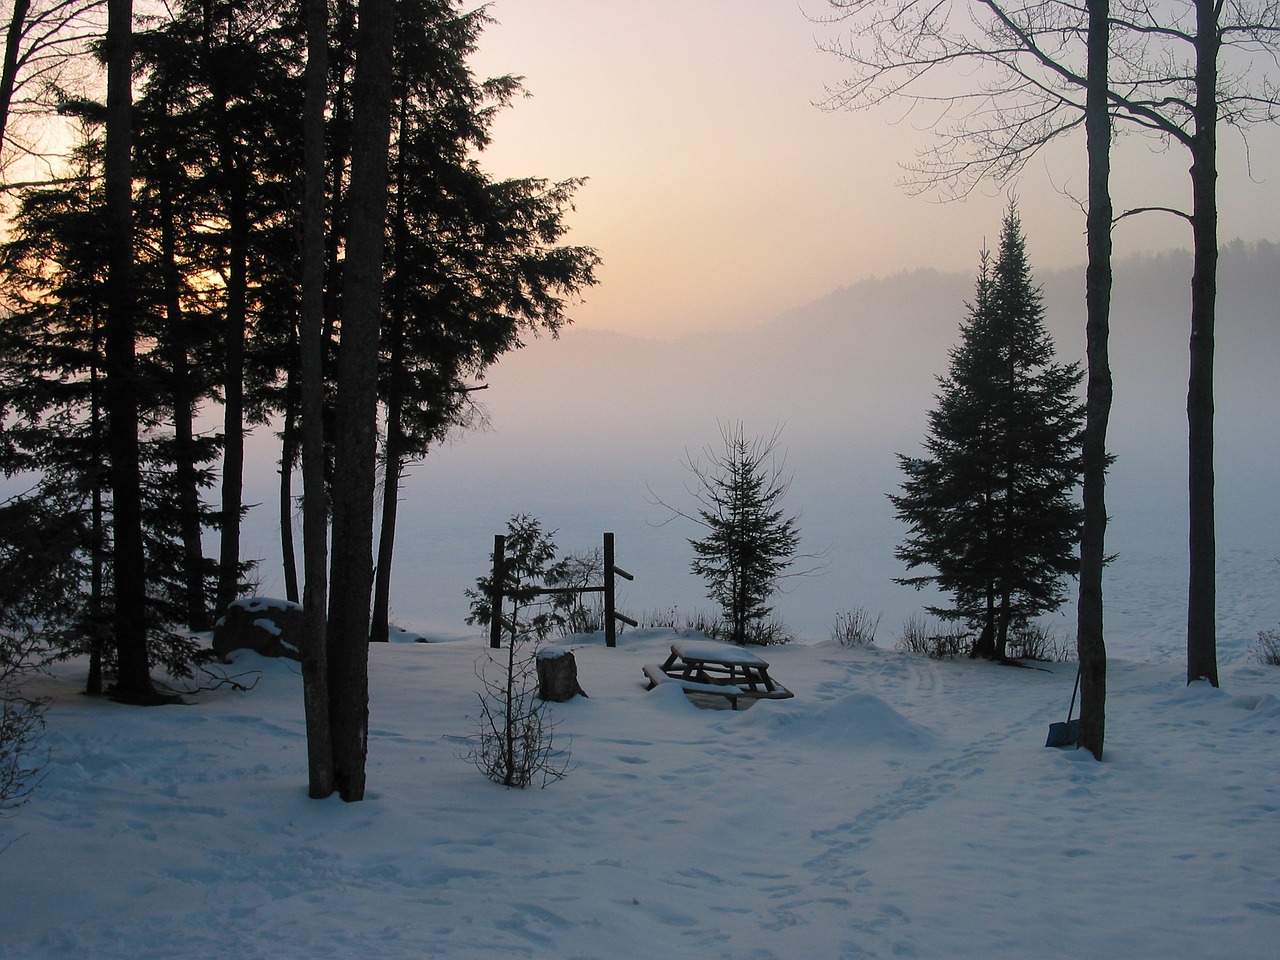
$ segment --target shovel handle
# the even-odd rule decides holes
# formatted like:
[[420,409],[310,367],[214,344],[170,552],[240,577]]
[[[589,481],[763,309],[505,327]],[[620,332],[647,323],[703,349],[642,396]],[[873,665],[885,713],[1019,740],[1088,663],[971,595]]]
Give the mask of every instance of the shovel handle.
[[1073,688],[1073,692],[1067,718],[1067,722],[1070,722],[1079,688],[1081,672],[1082,667],[1078,666],[1075,682]]

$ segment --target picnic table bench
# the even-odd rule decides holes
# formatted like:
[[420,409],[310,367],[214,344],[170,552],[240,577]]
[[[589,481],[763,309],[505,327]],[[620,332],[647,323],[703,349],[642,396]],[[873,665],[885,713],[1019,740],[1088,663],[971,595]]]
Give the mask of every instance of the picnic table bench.
[[647,689],[652,690],[661,683],[677,682],[687,694],[723,697],[736,711],[739,699],[783,699],[793,697],[792,692],[769,676],[768,663],[753,652],[737,646],[716,641],[678,640],[671,644],[671,652],[665,663],[644,665],[643,671],[649,682]]

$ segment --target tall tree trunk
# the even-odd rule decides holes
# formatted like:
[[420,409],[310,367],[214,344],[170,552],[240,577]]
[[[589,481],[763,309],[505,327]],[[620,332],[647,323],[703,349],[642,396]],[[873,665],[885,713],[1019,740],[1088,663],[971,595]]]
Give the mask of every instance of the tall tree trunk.
[[1000,661],[1007,660],[1007,648],[1011,615],[1011,595],[1008,586],[1008,578],[1006,577],[1001,581],[1004,585],[1001,590],[999,613],[998,614],[994,653],[994,659]]
[[[370,639],[376,643],[389,640],[389,601],[398,507],[399,485],[403,467],[404,451],[403,420],[404,392],[402,384],[405,360],[404,334],[405,314],[403,270],[398,260],[407,246],[406,183],[406,163],[398,162],[396,169],[396,203],[393,220],[392,264],[388,294],[387,326],[385,340],[388,345],[386,380],[383,500],[376,566]],[[400,96],[397,120],[399,143],[407,140],[407,96]]]
[[171,188],[166,173],[160,185],[161,248],[167,332],[167,350],[169,355],[174,436],[175,483],[177,487],[183,557],[183,577],[186,624],[192,631],[205,631],[210,627],[206,593],[198,476],[196,465],[194,418],[197,398],[190,367],[186,333],[180,294],[180,270],[177,262],[176,231]]
[[308,751],[309,796],[320,800],[334,791],[334,766],[329,711],[326,630],[327,603],[328,511],[324,425],[324,384],[323,361],[327,341],[324,303],[325,249],[325,120],[328,60],[327,0],[305,0],[307,47],[306,82],[303,129],[304,139],[304,191],[302,221],[302,302],[300,324],[304,574],[303,599],[303,644],[300,651]]
[[364,799],[368,724],[368,648],[372,567],[372,530],[375,483],[378,355],[390,129],[391,70],[394,36],[394,8],[391,0],[360,0],[353,99],[353,127],[349,225],[344,270],[333,489],[333,544],[328,641],[331,721],[337,790],[346,802]]
[[13,96],[16,86],[19,49],[23,36],[27,29],[27,17],[30,7],[30,0],[14,0],[11,18],[7,30],[3,64],[0,70],[0,163],[4,158],[4,139]]
[[224,141],[223,171],[228,174],[226,188],[230,191],[229,208],[227,303],[224,321],[224,441],[221,513],[221,531],[217,596],[217,610],[220,614],[236,599],[240,590],[240,532],[243,509],[244,429],[244,356],[247,321],[247,259],[248,229],[245,193],[247,186],[237,163],[228,155],[233,148]]
[[297,391],[294,373],[291,367],[286,377],[284,418],[281,434],[281,452],[279,470],[279,519],[281,556],[285,583],[286,599],[296,604],[300,600],[293,528],[293,469],[297,460],[298,444],[296,417]]
[[1216,140],[1219,37],[1216,0],[1196,0],[1197,21],[1194,132],[1191,143],[1193,262],[1189,382],[1187,408],[1189,437],[1189,582],[1187,632],[1187,683],[1205,678],[1216,687],[1219,683],[1216,650],[1216,567],[1214,467],[1214,357],[1218,243],[1216,185],[1217,173]]
[[1103,579],[1106,525],[1105,486],[1107,463],[1106,439],[1113,391],[1109,359],[1109,319],[1112,279],[1112,204],[1109,190],[1111,125],[1108,110],[1109,0],[1089,0],[1088,73],[1085,117],[1088,155],[1087,268],[1086,274],[1087,358],[1086,416],[1083,443],[1083,516],[1077,620],[1077,646],[1080,665],[1081,721],[1080,745],[1090,751],[1096,759],[1102,760],[1105,735],[1106,663],[1104,632]]
[[402,468],[401,439],[401,398],[390,393],[387,400],[387,415],[384,466],[383,499],[377,558],[370,640],[383,643],[389,639],[389,597],[398,507],[399,486]]
[[226,299],[223,331],[224,448],[221,493],[221,525],[216,610],[220,615],[240,593],[240,538],[243,503],[244,436],[244,376],[248,302],[248,250],[250,227],[248,220],[249,173],[240,154],[237,131],[233,125],[225,75],[227,57],[218,35],[220,13],[211,0],[203,0],[203,56],[207,79],[217,107],[214,132],[220,180],[218,185],[227,218],[226,247]]
[[113,693],[120,700],[145,703],[157,702],[157,695],[150,677],[145,616],[146,582],[141,510],[136,343],[136,318],[132,276],[133,256],[131,133],[132,95],[132,0],[109,0],[106,54],[108,72],[106,142],[104,171],[106,215],[109,241],[107,292],[108,307],[105,343],[106,380],[105,403],[108,421],[108,448],[111,464],[115,598],[115,637],[117,653],[117,679]]
[[86,695],[97,696],[103,692],[102,664],[104,651],[105,627],[103,612],[103,599],[105,582],[106,542],[104,515],[104,480],[107,473],[107,466],[104,451],[102,415],[103,411],[102,385],[99,370],[101,323],[95,309],[92,319],[92,365],[90,370],[91,424],[91,539],[89,611],[89,664],[85,691]]

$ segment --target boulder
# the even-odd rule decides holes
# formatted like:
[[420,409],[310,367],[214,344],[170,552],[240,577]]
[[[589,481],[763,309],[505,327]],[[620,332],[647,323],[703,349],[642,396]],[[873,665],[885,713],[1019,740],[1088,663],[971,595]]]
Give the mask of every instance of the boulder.
[[212,646],[216,655],[225,660],[230,652],[246,648],[268,657],[285,657],[299,661],[303,611],[301,605],[283,600],[260,597],[238,599],[230,605],[225,615],[214,626]]

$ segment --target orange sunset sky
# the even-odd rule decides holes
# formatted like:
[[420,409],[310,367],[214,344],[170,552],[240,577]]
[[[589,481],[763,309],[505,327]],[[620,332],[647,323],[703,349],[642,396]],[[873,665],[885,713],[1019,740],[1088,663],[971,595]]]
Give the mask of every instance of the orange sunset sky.
[[[988,184],[963,201],[942,203],[936,195],[908,196],[901,166],[932,141],[927,125],[898,106],[832,114],[813,105],[844,75],[844,66],[817,43],[839,37],[841,28],[811,21],[827,7],[819,0],[493,0],[488,10],[498,22],[485,30],[474,65],[478,74],[521,74],[530,94],[499,118],[483,165],[498,176],[590,177],[579,196],[571,242],[595,246],[604,258],[599,284],[571,314],[579,326],[663,337],[756,324],[858,280],[924,267],[975,272],[984,239],[995,240],[1006,201],[1005,190]],[[1067,138],[1031,162],[1015,186],[1034,267],[1045,270],[1084,262],[1083,216],[1075,198],[1084,195],[1083,134]],[[1280,201],[1280,132],[1273,128],[1251,134],[1249,158],[1237,135],[1223,131],[1221,238],[1276,240]],[[1113,194],[1117,207],[1185,204],[1187,159],[1184,150],[1130,135],[1117,145]],[[1189,246],[1187,224],[1165,214],[1127,220],[1116,229],[1116,254]]]

